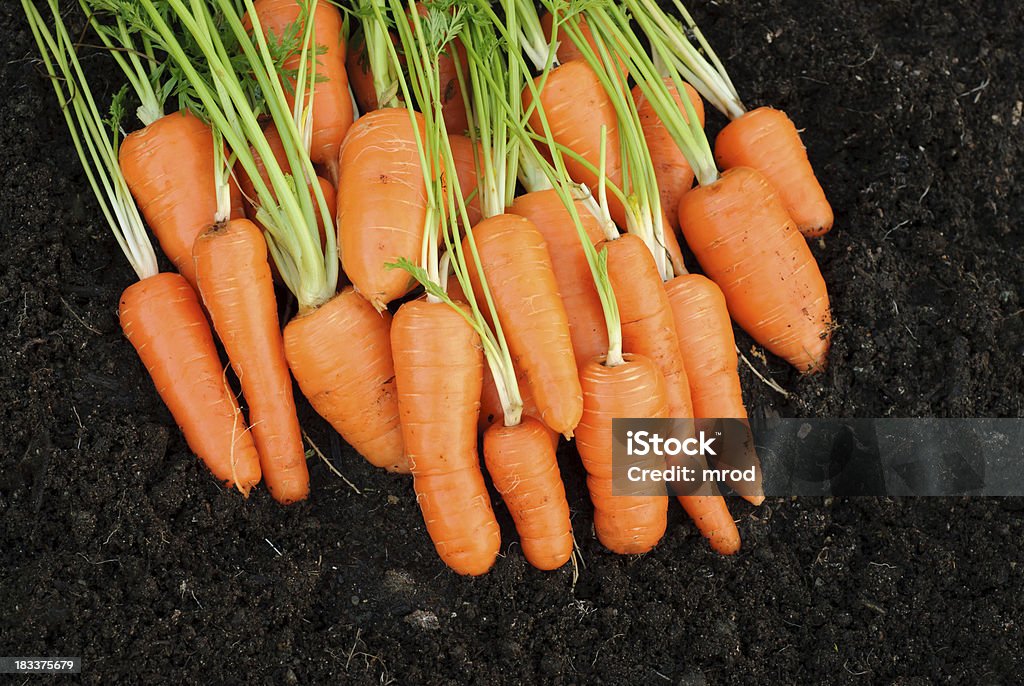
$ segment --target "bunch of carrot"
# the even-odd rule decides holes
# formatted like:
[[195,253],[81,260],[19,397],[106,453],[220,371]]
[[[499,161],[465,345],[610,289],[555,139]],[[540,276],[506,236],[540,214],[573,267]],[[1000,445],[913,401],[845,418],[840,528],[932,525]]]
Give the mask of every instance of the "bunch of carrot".
[[[593,3],[521,0],[416,3],[411,0],[355,0],[347,16],[329,0],[80,0],[93,28],[128,78],[107,119],[100,115],[55,0],[47,0],[53,31],[32,0],[22,2],[84,166],[119,243],[140,278],[121,298],[121,323],[193,450],[218,479],[247,495],[260,481],[284,505],[306,499],[310,485],[291,381],[351,446],[375,466],[411,475],[428,531],[443,562],[462,575],[490,570],[500,549],[500,534],[479,458],[513,517],[526,559],[540,569],[558,569],[573,555],[573,532],[555,451],[561,437],[574,441],[586,470],[597,537],[613,553],[649,552],[665,533],[669,499],[617,493],[612,488],[613,418],[745,418],[731,321],[804,373],[823,370],[832,329],[824,281],[804,238],[829,230],[833,217],[791,121],[770,107],[746,112],[722,65],[679,0],[673,17],[652,0]],[[739,549],[739,534],[722,496],[714,493],[678,499],[715,550],[730,555]],[[732,119],[712,148],[704,135],[703,97]],[[119,139],[126,91],[138,98],[141,129]],[[158,274],[145,223],[179,274]],[[283,288],[295,298],[299,313],[281,327],[277,297]],[[246,419],[213,341],[222,344],[249,412]],[[687,273],[677,230],[706,275]],[[755,505],[763,499],[758,486],[736,489]],[[163,113],[172,92],[178,95],[178,112]]]

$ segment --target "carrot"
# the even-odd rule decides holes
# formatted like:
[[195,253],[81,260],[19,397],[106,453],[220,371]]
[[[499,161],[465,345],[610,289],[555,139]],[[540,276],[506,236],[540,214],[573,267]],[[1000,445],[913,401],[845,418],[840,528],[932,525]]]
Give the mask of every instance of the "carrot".
[[[215,191],[213,136],[210,127],[192,114],[186,111],[167,115],[126,136],[119,151],[120,164],[129,187],[147,222],[154,232],[164,252],[178,271],[194,286],[196,281],[191,254],[193,240],[212,223],[217,203]],[[241,194],[233,186],[231,207],[237,212],[242,209]]]
[[623,350],[649,358],[664,376],[670,416],[684,418],[693,416],[689,385],[669,301],[652,256],[646,244],[635,235],[627,234],[616,240],[603,243],[608,251],[608,271],[622,320]]
[[608,367],[605,356],[589,362],[581,368],[580,378],[584,395],[584,412],[576,433],[576,444],[588,476],[587,483],[594,509],[594,524],[599,541],[611,551],[622,554],[642,554],[652,549],[662,537],[666,528],[668,499],[662,496],[614,495],[612,491],[612,419],[628,417],[664,418],[669,416],[668,401],[663,377],[655,364],[645,357],[626,353],[623,363]]
[[[468,61],[465,49],[460,42],[456,41],[449,44],[439,56],[437,72],[441,85],[441,101],[446,129],[450,135],[457,136],[466,132],[469,126],[465,98],[459,78],[460,69],[464,79],[468,69]],[[380,108],[374,80],[372,62],[367,51],[367,41],[361,36],[349,44],[348,59],[350,81],[357,102],[363,114]],[[417,3],[417,11],[422,16],[426,16],[428,9],[426,4]],[[392,32],[387,35],[393,41],[396,35]],[[400,58],[404,64],[404,54]]]
[[[266,229],[258,218],[258,212],[260,204],[255,185],[244,170],[240,170],[238,174],[239,181],[238,185],[245,200],[246,216],[262,230]],[[284,171],[291,173],[284,144],[279,133],[272,122],[262,129],[264,136],[273,153],[279,167]],[[329,180],[318,176],[317,180],[325,199],[330,217],[336,213],[336,191]],[[264,182],[268,187],[272,185],[266,166],[259,155],[255,150],[250,150],[254,161]],[[318,229],[320,234],[322,247],[326,245],[326,230],[322,218],[318,217]],[[272,270],[277,278],[277,268],[275,263],[271,262]]]
[[[501,214],[484,220],[473,228],[477,256],[470,258],[469,276],[478,300],[484,300],[478,271],[481,267],[490,285],[495,308],[507,338],[513,361],[524,372],[544,424],[570,438],[582,411],[582,400],[565,309],[560,297],[544,238],[528,219],[515,215]],[[467,236],[464,252],[471,253]]]
[[[731,418],[743,420],[747,418],[737,371],[738,362],[731,322],[724,297],[721,291],[712,281],[701,275],[683,274],[666,283],[665,287],[672,309],[684,365],[687,370],[695,418]],[[759,483],[752,491],[747,484],[737,483],[733,486],[752,504],[759,505],[764,499]],[[757,459],[752,446],[750,457]]]
[[[313,15],[313,30],[318,51],[316,58],[316,82],[305,103],[313,102],[309,155],[313,162],[326,166],[332,183],[338,180],[338,151],[354,118],[345,63],[346,52],[341,11],[329,2],[317,2]],[[303,4],[298,0],[255,0],[253,7],[261,30],[269,37],[273,35],[279,39],[287,34],[291,26],[298,24],[300,37],[304,32]],[[285,70],[296,70],[303,59],[297,48],[283,63]],[[289,108],[295,108],[295,84],[293,78],[285,93]],[[245,22],[251,22],[252,18],[246,15]]]
[[117,159],[119,131],[115,125],[110,132],[95,102],[76,55],[75,44],[55,4],[50,6],[55,27],[51,33],[34,3],[24,0],[22,5],[86,176],[112,233],[140,280],[123,291],[118,312],[124,335],[134,347],[190,447],[220,482],[235,487],[246,496],[261,477],[259,459],[244,417],[225,379],[210,329],[192,286],[180,274],[158,273],[156,256]]
[[554,449],[549,439],[550,431],[538,420],[526,415],[520,423],[513,426],[493,425],[484,434],[484,447],[485,463],[495,485],[513,516],[525,557],[534,566],[542,570],[557,569],[567,562],[573,550],[573,540],[569,517],[569,511]]
[[834,219],[833,212],[815,175],[795,125],[782,111],[766,107],[762,107],[744,113],[722,129],[715,141],[715,157],[721,168],[748,167],[759,170],[772,184],[800,232],[806,236],[822,235],[831,229]]
[[[427,212],[427,197],[414,128],[408,110],[390,108],[374,111],[360,118],[352,127],[341,148],[337,208],[337,224],[342,266],[355,288],[379,310],[383,310],[389,302],[407,293],[415,283],[404,271],[387,269],[385,265],[403,258],[414,260],[420,257],[423,239],[422,230]],[[424,134],[424,123],[421,115],[415,114],[421,138]]]
[[[555,190],[546,190],[528,193],[517,198],[507,211],[528,218],[543,236],[552,259],[552,269],[568,318],[569,331],[576,360],[580,362],[587,361],[608,350],[608,341],[601,301],[591,276],[586,254],[573,226],[571,217]],[[603,235],[599,220],[583,206],[582,201],[577,201],[577,211],[592,246],[601,241]]]
[[[747,111],[725,69],[680,0],[673,0],[673,5],[686,24],[687,28],[668,16],[655,0],[626,0],[626,4],[637,19],[648,38],[664,45],[663,59],[674,64],[709,102],[731,120],[717,137],[714,156],[722,168],[749,167],[759,170],[775,188],[798,229],[807,237],[825,234],[833,225],[833,212],[813,171],[796,127],[783,112],[767,107]],[[693,35],[699,46],[693,44],[688,33]]]
[[[672,227],[678,231],[677,211],[679,200],[693,185],[695,175],[685,156],[679,148],[652,105],[643,94],[642,88],[638,84],[632,90],[644,136],[650,153],[661,198],[661,206]],[[704,127],[704,112],[703,103],[698,92],[688,84],[683,84],[686,92],[698,116],[701,127]],[[666,78],[665,83],[685,120],[685,110],[678,91],[670,78]]]
[[399,418],[390,336],[391,316],[387,311],[379,313],[351,288],[346,288],[337,296],[312,312],[295,317],[284,329],[285,354],[291,369],[298,370],[296,377],[302,391],[317,412],[329,422],[348,443],[375,466],[399,473],[409,473],[409,465],[405,455]]
[[764,176],[753,169],[738,167],[723,173],[716,183],[699,187],[684,196],[679,209],[679,220],[688,244],[707,275],[721,288],[733,319],[762,345],[803,372],[816,372],[824,369],[832,331],[828,294],[817,264],[774,189]]
[[309,481],[301,435],[296,415],[291,382],[283,346],[265,241],[259,229],[247,219],[236,219],[212,228],[197,239],[193,251],[199,288],[208,312],[235,370],[250,408],[253,435],[261,460],[263,475],[272,496],[284,505],[307,498]]
[[715,551],[724,555],[733,555],[739,550],[741,543],[737,528],[721,496],[680,496],[678,500]]
[[459,184],[465,202],[470,224],[474,225],[480,221],[483,215],[481,210],[480,195],[477,189],[477,159],[481,156],[477,145],[468,137],[457,134],[449,134],[449,140]]
[[[599,186],[600,152],[603,140],[606,146],[606,177],[609,184],[622,187],[622,173],[618,122],[614,106],[596,74],[585,60],[573,60],[537,77],[534,82],[539,91],[539,105],[543,109],[554,140],[558,145],[576,153],[564,160],[571,179],[587,185],[597,196]],[[534,88],[528,87],[522,93],[523,108],[530,114],[529,124],[536,132],[543,128],[535,104]],[[625,206],[616,195],[608,197],[611,217],[620,227],[626,226],[627,220]]]
[[479,575],[489,570],[495,561],[500,545],[500,533],[479,467],[476,425],[482,381],[482,357],[479,337],[465,319],[446,304],[419,300],[403,304],[395,315],[391,331],[396,385],[403,437],[414,481],[414,486],[428,532],[442,560],[458,574]]

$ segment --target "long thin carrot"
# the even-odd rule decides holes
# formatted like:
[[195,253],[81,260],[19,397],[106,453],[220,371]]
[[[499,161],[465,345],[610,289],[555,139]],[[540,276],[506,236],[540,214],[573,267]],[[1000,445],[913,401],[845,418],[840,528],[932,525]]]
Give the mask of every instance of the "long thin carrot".
[[[686,158],[678,147],[654,108],[644,95],[641,87],[637,84],[632,92],[636,105],[639,118],[654,167],[654,171],[660,192],[662,209],[674,229],[678,231],[678,206],[680,198],[693,186],[695,175]],[[701,126],[704,127],[704,106],[699,94],[690,84],[684,84],[684,88],[698,116]],[[666,78],[666,86],[679,107],[681,114],[685,118],[685,108],[681,101],[679,93],[670,79]]]
[[[672,62],[685,77],[709,102],[732,120],[720,133],[716,141],[715,156],[720,166],[726,169],[737,167],[751,167],[761,172],[775,188],[798,229],[807,237],[825,234],[833,225],[833,212],[813,171],[796,127],[783,112],[767,107],[747,111],[722,64],[680,0],[673,0],[673,5],[687,26],[668,16],[655,0],[627,0],[626,4],[637,18],[648,37],[659,41],[669,48],[662,56],[665,61]],[[689,38],[688,33],[692,34],[700,49]]]
[[[695,418],[729,418],[745,420],[747,416],[737,370],[737,357],[732,327],[725,299],[720,288],[704,276],[696,274],[683,274],[666,283],[665,287],[672,309],[681,351],[688,375]],[[730,484],[753,505],[760,505],[764,498],[760,483],[752,484],[738,482]],[[752,463],[756,458],[756,449],[749,444],[747,457]]]
[[214,325],[236,372],[249,405],[254,437],[261,459],[264,478],[273,498],[285,504],[305,499],[309,490],[309,480],[301,434],[296,414],[291,382],[278,320],[276,303],[265,241],[259,228],[247,219],[236,219],[208,230],[197,238],[193,250],[199,288]]
[[[568,319],[569,330],[576,359],[581,362],[593,359],[607,350],[608,340],[600,298],[591,276],[586,256],[569,214],[557,192],[553,190],[541,190],[518,196],[509,208],[508,212],[528,218],[543,236],[552,259],[552,268]],[[595,245],[603,239],[603,232],[597,217],[584,207],[582,201],[576,201],[578,214],[590,241]]]
[[469,275],[478,299],[484,300],[477,269],[482,269],[492,287],[491,291],[497,314],[501,320],[514,362],[524,372],[544,424],[570,438],[582,412],[582,398],[569,330],[568,317],[558,291],[549,254],[543,237],[528,219],[517,215],[499,214],[486,219],[472,229],[477,254],[470,260]]
[[75,53],[75,45],[62,20],[57,1],[48,2],[55,26],[51,33],[33,2],[21,1],[86,175],[110,228],[140,280],[123,291],[119,308],[120,323],[127,339],[133,345],[189,445],[220,482],[238,488],[245,496],[260,479],[259,458],[242,414],[226,382],[210,329],[193,289],[180,274],[158,273],[155,254],[138,211],[117,161],[117,128],[111,137],[100,114]]
[[[328,2],[317,2],[312,10],[314,36],[317,48],[315,85],[306,95],[306,102],[298,108],[312,106],[309,155],[313,162],[324,165],[333,184],[338,182],[338,151],[353,120],[352,102],[348,86],[348,78],[345,63],[346,51],[341,10]],[[292,31],[301,36],[305,31],[310,9],[303,0],[254,0],[251,5],[264,33],[279,39]],[[296,70],[303,59],[298,48],[283,61],[284,70]],[[296,89],[293,78],[285,93],[290,108],[296,109]]]

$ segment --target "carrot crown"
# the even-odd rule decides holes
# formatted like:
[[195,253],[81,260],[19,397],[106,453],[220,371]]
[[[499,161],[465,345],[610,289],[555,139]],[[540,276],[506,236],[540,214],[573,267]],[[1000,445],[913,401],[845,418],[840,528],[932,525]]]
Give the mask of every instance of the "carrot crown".
[[22,5],[63,113],[77,153],[106,220],[127,259],[141,280],[158,274],[156,257],[141,216],[133,200],[118,163],[119,130],[116,124],[123,112],[123,90],[111,105],[111,116],[108,121],[100,114],[76,54],[74,42],[61,18],[57,0],[47,2],[54,21],[54,31],[50,32],[32,0],[22,0]]
[[[304,23],[299,64],[295,78],[295,111],[288,105],[278,63],[257,17],[253,0],[240,0],[252,25],[252,32],[247,31],[233,0],[213,0],[216,17],[207,2],[176,0],[162,0],[195,44],[195,48],[210,68],[201,74],[154,0],[138,0],[150,25],[150,33],[178,67],[214,129],[223,136],[254,185],[260,204],[257,216],[264,225],[268,248],[288,288],[296,295],[301,313],[314,309],[336,295],[338,273],[338,254],[333,222],[309,156],[309,128],[313,102],[317,48],[313,21],[303,21],[314,13],[319,0],[302,0],[300,21]],[[270,115],[281,137],[290,173],[285,171],[277,161],[261,127],[248,81],[238,73],[240,59],[258,87],[266,113]],[[325,226],[326,248],[321,248],[317,219]],[[262,162],[270,183],[265,182],[249,144]],[[242,54],[232,56],[228,45],[236,45]]]

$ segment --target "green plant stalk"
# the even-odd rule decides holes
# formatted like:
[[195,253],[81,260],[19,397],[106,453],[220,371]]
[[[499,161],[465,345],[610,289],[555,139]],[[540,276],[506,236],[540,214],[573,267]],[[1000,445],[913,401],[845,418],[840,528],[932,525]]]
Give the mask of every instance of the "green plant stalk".
[[[478,275],[482,292],[492,315],[493,329],[487,322],[476,299],[468,273],[469,265],[462,246],[460,223],[465,233],[474,265],[481,265],[457,174],[431,175],[429,185],[434,185],[433,199],[445,198],[444,206],[437,213],[441,225],[440,230],[452,270],[468,300],[469,312],[452,302],[441,286],[441,279],[433,279],[423,268],[411,268],[407,262],[397,264],[423,285],[429,296],[454,308],[479,335],[502,405],[505,424],[512,427],[521,421],[522,401],[510,353],[484,272],[480,268]],[[461,25],[463,9],[457,9],[453,17],[443,16],[433,8],[428,12],[429,36],[413,2],[408,0],[411,29],[398,22],[398,33],[406,56],[411,79],[417,79],[427,87],[417,100],[423,112],[427,127],[427,148],[422,156],[438,161],[442,168],[455,170],[455,163],[442,114],[440,83],[437,77],[437,60],[442,50],[458,32],[452,29]],[[401,0],[391,0],[392,13],[399,17],[403,11]],[[448,28],[442,36],[438,33],[444,26]],[[402,76],[402,90],[408,90]],[[447,190],[441,187],[446,182]]]
[[[291,174],[286,174],[276,161],[238,76],[233,70],[219,35],[213,31],[208,9],[202,0],[191,0],[191,11],[179,0],[165,0],[195,40],[209,64],[215,91],[206,83],[151,0],[138,0],[154,26],[162,48],[178,65],[199,99],[213,127],[220,130],[253,183],[261,205],[258,216],[266,228],[267,244],[286,284],[299,300],[300,312],[309,312],[333,297],[336,291],[338,270],[337,247],[333,232],[333,222],[318,184],[311,184],[315,200],[326,228],[327,249],[322,251],[313,206],[306,183],[298,186]],[[253,24],[253,34],[259,47],[253,46],[234,6],[227,0],[215,0],[241,47],[266,98],[266,104],[280,133],[293,170],[305,170],[308,179],[314,173],[295,123],[251,0],[244,1]],[[270,181],[269,185],[264,182],[249,146],[250,142],[260,157]]]
[[668,16],[654,0],[624,0],[624,4],[630,9],[646,36],[652,41],[656,38],[670,49],[662,59],[672,64],[715,108],[731,119],[741,116],[746,110],[724,66],[707,41],[680,0],[673,0],[674,6],[684,19],[708,57],[702,55],[689,39],[682,25]]
[[[30,0],[22,0],[22,6],[58,100],[76,151],[103,214],[122,251],[140,280],[155,276],[159,271],[155,254],[144,224],[121,172],[117,157],[118,137],[116,124],[109,136],[77,57],[74,44],[62,20],[57,0],[47,0],[54,21],[56,37],[48,30],[35,4]],[[63,84],[69,84],[69,94]]]

